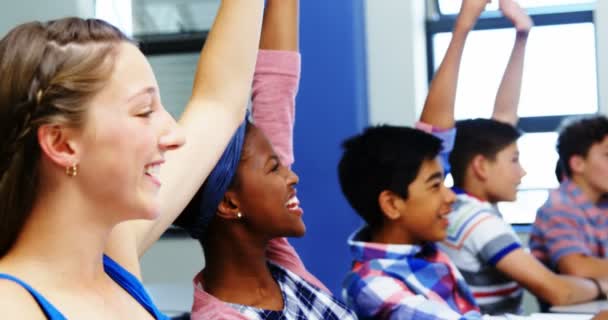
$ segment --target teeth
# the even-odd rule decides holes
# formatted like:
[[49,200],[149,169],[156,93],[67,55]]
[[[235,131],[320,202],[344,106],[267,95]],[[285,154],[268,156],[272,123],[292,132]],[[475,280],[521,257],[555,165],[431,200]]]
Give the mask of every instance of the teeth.
[[160,172],[160,165],[150,165],[145,167],[145,173],[152,176],[157,177]]
[[297,206],[299,205],[299,201],[297,197],[295,196],[293,197],[287,201],[286,206],[288,207],[293,206]]

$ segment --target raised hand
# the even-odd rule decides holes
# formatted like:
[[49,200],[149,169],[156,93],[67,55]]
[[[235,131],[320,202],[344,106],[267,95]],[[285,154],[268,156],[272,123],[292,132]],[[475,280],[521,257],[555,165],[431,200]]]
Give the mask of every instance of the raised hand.
[[499,0],[499,7],[502,12],[504,16],[511,20],[515,27],[518,32],[529,32],[534,24],[531,18],[521,6],[514,0]]
[[491,2],[490,0],[463,0],[457,22],[458,26],[467,30],[471,30],[473,28],[479,17],[484,10],[487,4]]

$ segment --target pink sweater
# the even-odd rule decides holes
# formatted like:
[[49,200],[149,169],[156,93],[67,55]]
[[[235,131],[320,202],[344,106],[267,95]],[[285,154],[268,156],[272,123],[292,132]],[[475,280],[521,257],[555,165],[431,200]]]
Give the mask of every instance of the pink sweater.
[[[254,124],[263,131],[273,145],[274,149],[284,164],[289,166],[294,162],[293,149],[293,129],[295,117],[295,98],[299,86],[300,72],[300,54],[296,52],[284,51],[260,50],[255,71],[252,96]],[[194,300],[191,317],[192,320],[212,319],[248,319],[228,305],[204,291],[204,281],[200,272],[194,279]],[[278,238],[269,242],[266,254],[268,259],[298,275],[312,284],[324,290],[329,291],[320,281],[307,271],[296,251],[285,238]]]

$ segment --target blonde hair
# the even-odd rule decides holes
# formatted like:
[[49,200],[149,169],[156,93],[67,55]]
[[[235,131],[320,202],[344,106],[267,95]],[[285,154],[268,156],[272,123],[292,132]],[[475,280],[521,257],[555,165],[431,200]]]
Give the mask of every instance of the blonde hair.
[[104,86],[112,72],[118,46],[122,41],[130,41],[120,30],[103,21],[94,19],[66,18],[45,23],[33,22],[14,27],[0,42],[0,108],[0,142],[0,257],[5,255],[14,243],[27,219],[37,195],[39,180],[39,163],[41,150],[37,138],[37,129],[43,124],[58,124],[79,128],[83,125],[88,100]]

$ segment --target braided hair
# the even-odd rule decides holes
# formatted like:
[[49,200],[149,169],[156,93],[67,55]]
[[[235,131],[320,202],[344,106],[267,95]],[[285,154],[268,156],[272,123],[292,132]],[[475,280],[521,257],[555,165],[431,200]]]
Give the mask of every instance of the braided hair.
[[103,21],[95,19],[65,18],[44,23],[32,22],[15,27],[0,41],[0,108],[0,150],[0,257],[4,256],[14,243],[28,217],[36,198],[40,175],[38,171],[41,152],[37,137],[38,127],[47,124],[65,125],[77,128],[83,125],[88,100],[103,87],[111,75],[118,46],[122,41],[130,41],[118,29]]

